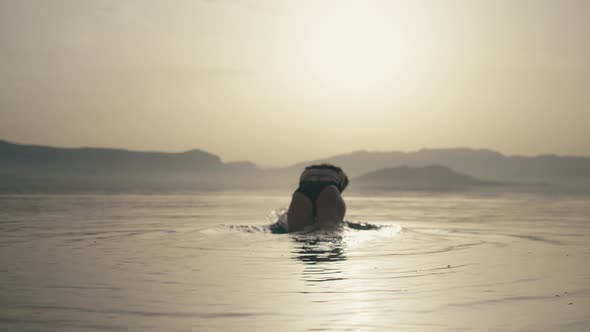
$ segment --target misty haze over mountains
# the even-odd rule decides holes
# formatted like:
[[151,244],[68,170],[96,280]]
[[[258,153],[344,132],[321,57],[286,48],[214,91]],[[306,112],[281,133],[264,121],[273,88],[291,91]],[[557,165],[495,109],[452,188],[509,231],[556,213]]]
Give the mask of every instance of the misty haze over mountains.
[[284,168],[263,169],[250,162],[225,163],[216,155],[200,150],[195,150],[179,153],[145,152],[97,148],[60,148],[17,144],[0,140],[0,191],[7,192],[121,191],[126,192],[160,191],[177,191],[261,189],[295,189],[301,171],[308,164],[326,162],[341,166],[351,178],[350,190],[394,191],[398,190],[441,191],[461,190],[590,192],[590,157],[582,157],[546,155],[533,157],[517,156],[507,156],[491,150],[477,150],[464,148],[446,149],[425,149],[414,152],[375,152],[361,151],[300,163]]

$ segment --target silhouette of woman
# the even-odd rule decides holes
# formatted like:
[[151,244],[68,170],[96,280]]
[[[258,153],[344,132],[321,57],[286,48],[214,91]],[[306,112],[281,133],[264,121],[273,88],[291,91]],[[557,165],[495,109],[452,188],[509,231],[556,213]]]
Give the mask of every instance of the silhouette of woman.
[[341,194],[348,185],[348,178],[341,168],[330,164],[320,164],[306,167],[301,175],[298,188],[293,194],[287,215],[288,228],[290,232],[299,231],[312,224],[316,224],[320,227],[329,227],[343,222],[346,210],[346,206]]

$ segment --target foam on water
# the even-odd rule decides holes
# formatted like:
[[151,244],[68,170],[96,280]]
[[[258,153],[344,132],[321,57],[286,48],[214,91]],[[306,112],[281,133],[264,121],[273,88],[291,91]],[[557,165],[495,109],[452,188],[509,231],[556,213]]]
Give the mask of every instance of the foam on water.
[[[357,231],[367,231],[380,232],[382,236],[390,236],[401,232],[401,226],[388,222],[373,222],[351,221],[345,220],[344,222],[333,226],[328,229],[324,228],[319,228],[314,225],[308,226],[303,230],[295,233],[299,235],[306,234],[311,234],[315,236],[331,236],[335,234],[342,234],[346,232]],[[268,218],[271,224],[267,225],[221,225],[215,229],[210,229],[202,230],[203,233],[213,234],[219,232],[223,232],[223,230],[244,232],[247,233],[260,233],[283,234],[289,233],[288,228],[286,208],[274,209],[270,214]]]

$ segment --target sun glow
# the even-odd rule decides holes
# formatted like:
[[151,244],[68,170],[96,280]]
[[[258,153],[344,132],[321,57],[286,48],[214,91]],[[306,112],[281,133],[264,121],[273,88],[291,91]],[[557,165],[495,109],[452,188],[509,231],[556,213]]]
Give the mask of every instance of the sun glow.
[[326,85],[337,89],[350,88],[355,89],[381,83],[390,79],[394,74],[402,69],[407,59],[405,55],[407,48],[401,34],[390,24],[375,14],[370,15],[351,12],[328,15],[315,16],[306,22],[305,33],[302,43],[302,51],[307,72]]

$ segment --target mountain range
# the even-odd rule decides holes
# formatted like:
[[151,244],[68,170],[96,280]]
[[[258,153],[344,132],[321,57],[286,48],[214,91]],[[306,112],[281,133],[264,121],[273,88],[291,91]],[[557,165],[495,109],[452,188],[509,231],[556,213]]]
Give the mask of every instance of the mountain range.
[[413,152],[381,152],[359,151],[295,164],[289,167],[264,169],[248,161],[226,163],[218,156],[202,150],[194,150],[178,153],[146,152],[99,148],[61,148],[19,144],[0,140],[0,191],[7,192],[116,191],[191,190],[264,189],[278,189],[295,188],[299,175],[306,165],[321,163],[331,163],[342,167],[351,179],[351,190],[369,189],[392,190],[462,190],[466,188],[495,188],[499,190],[526,189],[578,192],[590,191],[590,157],[549,155],[535,156],[507,156],[491,150],[478,150],[465,148],[443,149],[425,149]]

